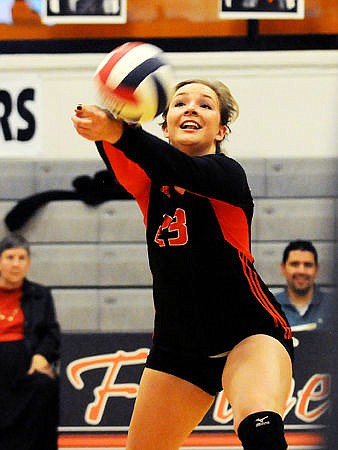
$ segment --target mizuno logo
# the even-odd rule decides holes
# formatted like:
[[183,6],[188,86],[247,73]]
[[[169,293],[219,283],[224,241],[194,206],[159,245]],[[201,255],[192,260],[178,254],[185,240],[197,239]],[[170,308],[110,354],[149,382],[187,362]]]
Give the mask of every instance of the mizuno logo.
[[256,422],[256,427],[265,426],[263,425],[268,425],[271,423],[267,420],[268,418],[268,416],[266,416],[262,418],[258,418],[254,421]]

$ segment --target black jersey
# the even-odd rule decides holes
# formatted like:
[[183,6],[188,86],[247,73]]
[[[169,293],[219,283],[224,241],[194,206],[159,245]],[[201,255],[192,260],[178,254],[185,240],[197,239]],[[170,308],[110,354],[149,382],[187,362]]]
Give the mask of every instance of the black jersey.
[[155,314],[154,342],[163,348],[183,353],[213,355],[228,351],[245,337],[259,333],[272,335],[281,341],[291,339],[291,331],[281,308],[255,270],[250,248],[250,230],[253,211],[253,202],[245,173],[239,163],[223,154],[216,154],[201,156],[189,156],[156,137],[139,128],[126,127],[122,138],[114,145],[104,142],[97,142],[97,147],[108,168],[113,170],[118,180],[136,199],[143,214],[145,225],[150,268],[152,273]]

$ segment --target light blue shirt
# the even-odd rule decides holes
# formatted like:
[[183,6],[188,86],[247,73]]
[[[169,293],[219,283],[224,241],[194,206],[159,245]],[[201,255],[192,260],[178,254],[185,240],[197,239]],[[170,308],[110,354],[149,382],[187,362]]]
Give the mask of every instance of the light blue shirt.
[[291,327],[299,325],[303,325],[311,323],[317,323],[317,329],[329,329],[332,315],[334,297],[329,293],[324,291],[315,285],[314,295],[305,314],[301,315],[297,309],[292,303],[289,298],[286,289],[279,293],[275,294],[275,297],[280,304],[288,320]]

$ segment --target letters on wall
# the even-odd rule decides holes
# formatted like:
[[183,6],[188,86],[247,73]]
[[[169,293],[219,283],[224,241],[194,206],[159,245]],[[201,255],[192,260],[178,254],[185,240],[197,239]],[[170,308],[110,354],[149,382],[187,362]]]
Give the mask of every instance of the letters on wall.
[[[105,431],[113,436],[126,435],[135,399],[137,395],[140,378],[151,343],[151,335],[146,333],[111,333],[109,334],[66,334],[63,338],[63,350],[61,370],[61,418],[60,429],[64,434],[76,428],[78,434],[90,432],[95,435]],[[297,345],[295,349],[294,377],[285,412],[285,428],[289,445],[300,445],[304,448],[324,448],[326,422],[329,408],[330,383],[329,362],[322,353],[322,349],[331,346],[328,338],[324,332],[315,331],[295,333]],[[230,442],[237,443],[233,430],[231,406],[222,392],[216,396],[212,407],[195,431],[197,449],[199,437],[204,447],[216,439],[226,445]]]
[[41,126],[40,101],[40,81],[37,76],[31,75],[30,76],[20,77],[20,79],[12,79],[7,76],[0,79],[0,157],[13,156],[34,156],[39,153],[41,146],[41,140],[39,134],[39,127]]

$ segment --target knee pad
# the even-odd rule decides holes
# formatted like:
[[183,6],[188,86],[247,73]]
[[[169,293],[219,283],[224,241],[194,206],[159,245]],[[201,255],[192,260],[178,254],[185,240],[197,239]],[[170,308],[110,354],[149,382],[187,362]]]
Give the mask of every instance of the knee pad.
[[242,443],[244,450],[287,450],[287,444],[284,435],[284,428],[283,421],[280,415],[271,411],[263,411],[261,412],[255,413],[248,416],[241,422],[238,428],[238,436]]

